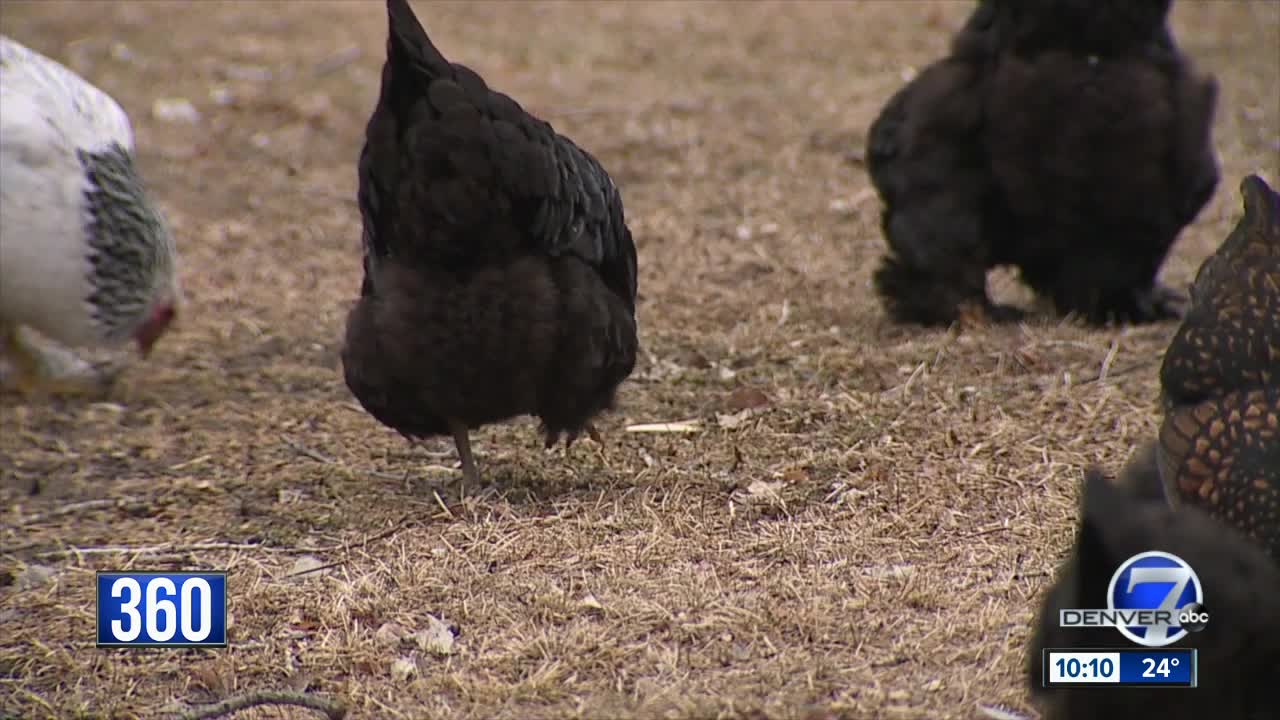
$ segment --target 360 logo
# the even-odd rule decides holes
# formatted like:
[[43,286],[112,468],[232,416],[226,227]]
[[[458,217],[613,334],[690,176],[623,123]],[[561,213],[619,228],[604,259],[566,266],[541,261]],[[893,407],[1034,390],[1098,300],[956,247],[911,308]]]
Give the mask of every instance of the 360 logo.
[[1064,609],[1060,611],[1060,626],[1065,627],[1113,627],[1134,643],[1148,647],[1162,647],[1177,642],[1188,633],[1202,631],[1209,621],[1209,614],[1204,605],[1203,588],[1195,571],[1182,558],[1166,552],[1150,551],[1132,556],[1120,565],[1112,577],[1107,592],[1107,609]]
[[116,572],[100,571],[97,575],[97,646],[102,647],[225,647],[227,643],[227,615],[226,572]]

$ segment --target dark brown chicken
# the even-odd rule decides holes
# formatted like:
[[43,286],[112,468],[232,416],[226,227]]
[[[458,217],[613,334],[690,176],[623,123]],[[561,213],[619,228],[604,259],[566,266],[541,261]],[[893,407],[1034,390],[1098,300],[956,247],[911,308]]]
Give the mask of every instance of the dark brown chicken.
[[[1274,684],[1280,670],[1280,567],[1252,542],[1194,508],[1169,506],[1149,445],[1128,467],[1118,483],[1110,482],[1094,469],[1088,473],[1083,491],[1082,518],[1074,549],[1043,601],[1027,661],[1029,688],[1044,708],[1043,720],[1128,720],[1141,717],[1181,720],[1212,718],[1259,720],[1275,717]],[[1179,556],[1197,572],[1211,619],[1201,632],[1189,633],[1177,646],[1198,648],[1199,684],[1195,691],[1179,692],[1163,688],[1075,688],[1047,691],[1042,684],[1042,649],[1047,648],[1094,648],[1133,647],[1133,643],[1112,628],[1080,629],[1059,627],[1059,610],[1069,608],[1107,608],[1107,588],[1116,569],[1132,555],[1157,549]]]
[[1171,0],[1034,0],[984,0],[952,43],[952,53],[924,70],[890,99],[868,131],[868,174],[883,200],[882,229],[891,251],[873,277],[877,291],[894,321],[936,325],[976,316],[998,321],[1021,317],[1015,308],[993,305],[986,292],[986,272],[995,266],[1015,266],[1034,291],[1049,298],[1060,313],[1074,313],[1091,322],[1147,322],[1179,315],[1183,296],[1155,283],[1156,274],[1180,230],[1194,219],[1217,187],[1218,171],[1210,136],[1217,89],[1214,79],[1198,75],[1175,46],[1165,21]]
[[1191,308],[1167,350],[1160,372],[1166,412],[1160,433],[1159,468],[1173,499],[1198,507],[1261,543],[1280,563],[1280,197],[1259,177],[1250,175],[1241,184],[1245,214],[1217,252],[1202,264],[1191,290]]
[[[1158,439],[1139,448],[1114,485],[1092,470],[1086,480],[1082,522],[1074,551],[1046,596],[1028,660],[1029,685],[1046,706],[1045,719],[1158,717],[1167,719],[1225,717],[1258,720],[1275,717],[1273,681],[1280,676],[1280,346],[1280,197],[1255,175],[1242,181],[1245,214],[1219,249],[1202,265],[1190,292],[1190,309],[1165,356],[1160,377],[1167,411]],[[1082,688],[1050,692],[1041,687],[1041,651],[1047,647],[1105,648],[1129,645],[1115,630],[1062,630],[1057,620],[1060,608],[1104,608],[1111,575],[1130,555],[1151,550],[1171,552],[1188,562],[1200,578],[1211,619],[1202,632],[1190,634],[1179,645],[1199,648],[1199,665],[1206,669],[1194,694],[1155,689],[1120,691]],[[1227,672],[1209,674],[1210,667],[1229,668]]]
[[346,384],[368,412],[409,439],[448,434],[454,438],[468,483],[479,481],[469,444],[470,429],[528,413],[541,419],[549,448],[563,435],[570,444],[581,431],[593,432],[591,418],[613,406],[617,387],[633,370],[638,345],[634,316],[637,288],[636,254],[618,190],[596,159],[505,95],[490,89],[472,69],[448,62],[433,45],[405,0],[386,0],[390,28],[380,98],[368,123],[359,165],[359,203],[363,222],[364,274],[360,300],[349,314],[343,358]]

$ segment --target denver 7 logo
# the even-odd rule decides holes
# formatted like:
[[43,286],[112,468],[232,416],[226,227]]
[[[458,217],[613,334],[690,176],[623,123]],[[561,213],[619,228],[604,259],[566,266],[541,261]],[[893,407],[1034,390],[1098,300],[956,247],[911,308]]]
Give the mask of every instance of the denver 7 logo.
[[1198,577],[1192,568],[1180,558],[1168,553],[1153,551],[1132,556],[1116,570],[1108,589],[1108,605],[1111,610],[1149,610],[1155,621],[1137,625],[1118,625],[1117,629],[1133,642],[1150,647],[1158,647],[1170,644],[1182,638],[1189,631],[1187,625],[1206,619],[1200,611],[1203,600],[1203,591]]

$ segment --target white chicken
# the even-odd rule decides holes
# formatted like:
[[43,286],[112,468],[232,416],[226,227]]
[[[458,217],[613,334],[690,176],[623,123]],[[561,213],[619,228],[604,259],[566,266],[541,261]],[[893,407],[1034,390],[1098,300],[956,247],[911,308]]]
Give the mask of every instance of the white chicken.
[[117,347],[132,339],[145,357],[174,320],[181,297],[177,276],[175,245],[163,218],[147,196],[133,160],[134,142],[130,120],[115,100],[62,65],[6,37],[0,36],[0,353],[12,369],[3,383],[24,392],[91,393],[109,388],[117,370],[91,366],[66,352],[31,341],[24,327],[69,347]]

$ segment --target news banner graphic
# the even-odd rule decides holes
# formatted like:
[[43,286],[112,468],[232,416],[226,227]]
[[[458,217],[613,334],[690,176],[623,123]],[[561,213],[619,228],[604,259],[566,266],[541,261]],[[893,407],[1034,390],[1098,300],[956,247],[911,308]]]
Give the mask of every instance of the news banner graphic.
[[1141,646],[1157,648],[1175,643],[1191,632],[1202,631],[1210,619],[1204,604],[1203,588],[1194,570],[1180,558],[1167,552],[1151,551],[1132,556],[1121,565],[1112,576],[1107,594],[1108,609],[1060,609],[1060,626],[1064,628],[1087,628],[1114,627],[1129,640]]
[[1180,640],[1189,633],[1202,631],[1210,619],[1204,604],[1203,588],[1195,571],[1181,558],[1166,552],[1150,551],[1131,556],[1113,574],[1108,587],[1106,609],[1060,609],[1059,625],[1064,628],[1115,628],[1126,638],[1142,648],[1109,648],[1103,649],[1045,648],[1042,657],[1042,685],[1047,688],[1091,686],[1132,687],[1196,687],[1198,680],[1197,650],[1193,649],[1161,649]]
[[114,572],[98,571],[96,585],[97,647],[227,647],[226,572],[199,573],[191,572]]
[[1047,688],[1100,686],[1125,687],[1196,687],[1198,678],[1197,650],[1193,649],[1174,649],[1116,648],[1090,650],[1046,648],[1043,652],[1043,685]]

